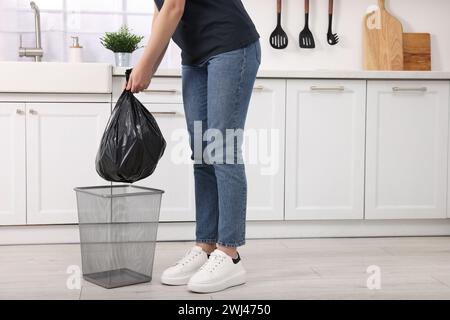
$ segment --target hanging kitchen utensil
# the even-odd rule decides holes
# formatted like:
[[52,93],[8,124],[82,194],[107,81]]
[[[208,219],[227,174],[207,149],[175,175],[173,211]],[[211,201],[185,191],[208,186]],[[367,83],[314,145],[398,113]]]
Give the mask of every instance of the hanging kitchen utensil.
[[329,45],[335,45],[339,42],[339,38],[337,34],[332,32],[333,11],[334,5],[334,0],[329,0],[329,22],[327,36],[327,41]]
[[403,44],[403,28],[401,22],[387,12],[385,5],[385,0],[378,0],[379,10],[369,13],[365,15],[363,28],[364,40],[363,44],[364,52],[364,68],[367,70],[381,70],[400,71],[404,69]]
[[281,26],[281,18],[282,4],[282,0],[277,0],[277,24],[276,28],[273,32],[270,37],[270,42],[271,46],[275,49],[283,49],[287,47],[288,43],[288,39],[287,35]]
[[305,26],[303,30],[301,32],[299,36],[299,43],[301,48],[311,49],[315,48],[315,43],[313,35],[309,28],[309,14],[310,2],[309,0],[305,0]]

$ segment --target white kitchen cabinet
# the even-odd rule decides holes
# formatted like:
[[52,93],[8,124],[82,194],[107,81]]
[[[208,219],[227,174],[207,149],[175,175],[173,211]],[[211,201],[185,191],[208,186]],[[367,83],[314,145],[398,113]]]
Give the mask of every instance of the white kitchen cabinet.
[[[260,80],[256,83],[248,113],[244,149],[248,186],[248,207],[247,219],[252,220],[283,220],[284,184],[284,129],[285,107],[285,80]],[[168,104],[150,104],[146,105],[155,117],[167,141],[167,148],[163,157],[153,175],[136,184],[165,190],[161,207],[161,221],[195,221],[195,196],[192,159],[182,104]]]
[[284,151],[285,129],[285,111],[286,101],[285,92],[286,80],[258,79],[255,84],[253,93],[248,111],[243,149],[244,159],[246,169],[248,189],[247,194],[247,220],[283,220],[284,216]]
[[286,196],[285,216],[287,220],[324,220],[363,219],[364,188],[365,108],[366,81],[357,80],[288,80],[287,88],[286,135]]
[[26,189],[25,146],[25,105],[22,103],[0,103],[0,200],[0,225],[20,225],[26,223]]
[[195,204],[194,191],[193,168],[188,136],[184,114],[183,105],[179,104],[149,104],[145,106],[151,111],[157,122],[166,140],[167,144],[166,150],[155,171],[150,177],[136,183],[138,185],[153,188],[161,189],[165,191],[162,199],[160,215],[160,221],[195,221]]
[[[142,103],[149,104],[183,104],[182,91],[182,80],[178,77],[156,77],[152,79],[150,86],[139,93],[135,94],[136,98]],[[117,101],[122,93],[125,81],[125,77],[113,77],[113,92],[112,97],[113,101]]]
[[110,115],[110,104],[106,103],[26,103],[26,114],[27,128],[26,133],[27,155],[27,224],[52,224],[77,223],[76,200],[73,187],[108,184],[98,176],[95,170],[95,158],[99,143]]
[[368,81],[367,131],[366,196],[366,219],[446,218],[447,180],[449,85],[447,81]]
[[[135,95],[153,114],[167,142],[166,150],[155,171],[151,176],[143,180],[136,182],[136,185],[164,190],[165,192],[162,199],[160,214],[160,221],[195,221],[195,205],[194,188],[193,165],[189,143],[189,137],[187,131],[181,92],[181,78],[169,77],[167,78],[154,78],[149,88],[140,93]],[[121,96],[124,77],[113,77],[113,103]]]

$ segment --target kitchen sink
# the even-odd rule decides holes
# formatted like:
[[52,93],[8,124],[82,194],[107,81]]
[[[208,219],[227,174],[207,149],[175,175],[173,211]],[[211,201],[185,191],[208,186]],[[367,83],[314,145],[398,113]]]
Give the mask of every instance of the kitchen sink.
[[17,93],[111,93],[112,83],[112,66],[105,63],[70,63],[48,62],[0,62],[0,71],[2,76],[0,78],[0,92]]

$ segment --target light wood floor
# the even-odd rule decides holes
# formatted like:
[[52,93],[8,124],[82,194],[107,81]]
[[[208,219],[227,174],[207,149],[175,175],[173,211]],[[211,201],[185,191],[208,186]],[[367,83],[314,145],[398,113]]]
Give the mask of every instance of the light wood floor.
[[[417,299],[450,299],[450,238],[393,238],[337,239],[253,240],[240,250],[243,261],[248,273],[248,282],[245,286],[236,287],[220,293],[199,295],[188,292],[185,287],[165,287],[158,282],[163,269],[176,260],[189,249],[192,244],[187,242],[165,243],[158,242],[152,283],[107,290],[84,281],[81,290],[69,290],[66,286],[67,277],[66,270],[69,265],[81,265],[79,245],[0,246],[0,299]],[[369,290],[365,284],[369,275],[366,271],[372,264],[381,268],[381,290]]]

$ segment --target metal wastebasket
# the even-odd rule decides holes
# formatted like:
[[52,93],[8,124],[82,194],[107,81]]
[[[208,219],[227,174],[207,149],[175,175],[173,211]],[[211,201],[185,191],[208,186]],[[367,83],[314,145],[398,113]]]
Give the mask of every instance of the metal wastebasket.
[[147,282],[151,282],[161,200],[164,191],[130,185],[114,186],[83,187],[75,188],[77,198],[83,279],[106,288],[113,288]]

